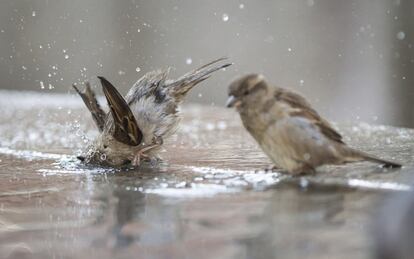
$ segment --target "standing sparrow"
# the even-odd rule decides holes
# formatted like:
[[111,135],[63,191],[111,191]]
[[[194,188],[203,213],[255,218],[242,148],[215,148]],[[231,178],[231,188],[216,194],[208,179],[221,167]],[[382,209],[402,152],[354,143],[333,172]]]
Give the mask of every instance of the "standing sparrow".
[[235,107],[239,113],[244,126],[257,142],[270,159],[278,166],[292,174],[299,174],[314,171],[316,167],[326,164],[339,164],[364,160],[384,164],[388,167],[401,167],[400,164],[380,159],[360,151],[352,149],[343,142],[342,137],[335,129],[312,108],[305,98],[289,90],[269,85],[262,75],[250,74],[232,82],[229,88],[229,96],[226,107]]
[[129,91],[124,99],[112,84],[103,77],[97,77],[100,79],[107,102],[110,108],[110,112],[106,113],[101,109],[89,84],[86,82],[86,89],[82,93],[74,84],[73,86],[83,100],[90,112],[100,132],[98,136],[89,146],[85,155],[77,158],[90,162],[113,166],[126,165],[130,163],[134,166],[140,165],[141,160],[157,161],[159,158],[158,153],[164,140],[172,135],[176,130],[181,117],[178,108],[184,97],[194,86],[208,78],[211,73],[231,65],[231,63],[219,64],[224,58],[213,61],[199,68],[184,75],[176,80],[167,79],[169,70],[148,72],[136,82]]

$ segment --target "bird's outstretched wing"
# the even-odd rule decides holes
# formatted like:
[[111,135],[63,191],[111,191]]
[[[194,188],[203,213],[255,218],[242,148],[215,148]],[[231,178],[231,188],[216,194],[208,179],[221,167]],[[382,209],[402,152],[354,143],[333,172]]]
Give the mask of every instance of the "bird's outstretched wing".
[[136,120],[127,103],[120,93],[116,89],[110,82],[103,77],[98,77],[101,82],[105,96],[109,105],[114,122],[114,130],[112,136],[118,141],[128,145],[135,146],[140,144],[142,140],[143,136],[141,131],[137,124]]
[[88,81],[85,84],[85,90],[86,91],[82,92],[75,86],[77,85],[72,85],[73,87],[80,96],[93,117],[93,119],[98,128],[100,132],[102,132],[104,127],[106,114],[105,113],[101,108],[96,98],[95,94],[92,90]]
[[166,86],[177,99],[180,100],[186,95],[186,93],[199,83],[209,78],[212,73],[214,72],[232,65],[232,63],[220,63],[228,58],[219,58],[208,63],[194,70],[187,73],[176,80],[169,82]]

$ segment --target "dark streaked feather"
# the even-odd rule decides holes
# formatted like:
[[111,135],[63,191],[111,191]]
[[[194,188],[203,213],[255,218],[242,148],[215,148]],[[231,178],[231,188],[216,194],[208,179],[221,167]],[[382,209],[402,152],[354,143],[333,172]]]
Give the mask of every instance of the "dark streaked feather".
[[334,129],[324,120],[318,122],[316,122],[315,125],[318,126],[322,133],[323,134],[330,139],[339,143],[344,144],[345,144],[342,139],[342,136]]
[[282,101],[287,103],[294,108],[299,108],[301,111],[293,112],[289,115],[294,116],[299,116],[307,118],[313,121],[314,123],[326,137],[334,141],[339,143],[344,144],[342,137],[336,130],[332,128],[332,126],[315,111],[307,101],[307,100],[299,94],[280,88],[276,92],[275,97],[278,101]]
[[159,70],[156,71],[148,72],[135,83],[130,90],[125,98],[125,99],[130,106],[143,97],[147,97],[154,96],[157,102],[162,102],[166,98],[164,90],[165,82],[168,75],[168,70],[163,71]]
[[106,99],[110,108],[114,123],[115,128],[113,133],[113,137],[117,140],[125,144],[133,146],[139,145],[141,143],[143,136],[141,131],[138,126],[134,116],[129,107],[127,103],[122,96],[116,89],[112,84],[103,77],[97,77],[100,79]]
[[76,91],[81,97],[86,106],[90,112],[92,116],[94,121],[98,128],[100,132],[102,132],[104,127],[106,114],[105,113],[101,108],[96,98],[95,94],[92,90],[88,81],[85,84],[86,87],[84,92],[82,92],[74,85],[72,85],[73,87]]

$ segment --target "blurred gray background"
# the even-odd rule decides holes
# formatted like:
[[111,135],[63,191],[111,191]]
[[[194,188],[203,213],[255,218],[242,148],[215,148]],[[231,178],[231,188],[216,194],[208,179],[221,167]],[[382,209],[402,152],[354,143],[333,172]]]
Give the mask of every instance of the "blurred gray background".
[[235,64],[224,72],[218,73],[191,92],[190,101],[212,105],[223,106],[226,98],[227,85],[235,77],[248,72],[261,72],[274,84],[294,89],[305,95],[323,115],[335,121],[363,121],[376,124],[390,124],[400,126],[414,126],[414,109],[412,105],[414,93],[414,56],[412,43],[414,28],[414,0],[278,0],[270,1],[218,0],[200,1],[194,0],[146,1],[130,0],[120,1],[98,0],[21,0],[0,2],[0,88],[52,92],[72,92],[71,83],[89,80],[96,86],[96,75],[104,75],[124,93],[144,73],[157,68],[173,67],[171,75],[176,77],[202,64],[218,57],[227,56]]

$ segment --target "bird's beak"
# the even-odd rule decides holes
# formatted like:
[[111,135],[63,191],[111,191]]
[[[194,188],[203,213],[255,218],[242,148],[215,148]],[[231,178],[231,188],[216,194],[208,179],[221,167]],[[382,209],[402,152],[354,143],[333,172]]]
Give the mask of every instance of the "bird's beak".
[[230,95],[228,99],[227,98],[226,107],[229,108],[234,107],[238,107],[241,103],[242,102],[235,97],[236,96]]
[[83,162],[85,161],[85,157],[83,156],[77,156],[77,159]]

